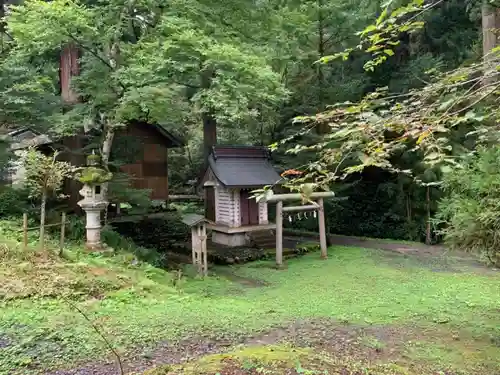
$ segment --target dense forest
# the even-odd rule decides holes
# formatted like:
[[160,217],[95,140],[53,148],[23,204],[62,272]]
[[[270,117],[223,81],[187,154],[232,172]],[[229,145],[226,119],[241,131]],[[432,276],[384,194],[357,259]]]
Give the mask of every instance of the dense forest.
[[361,375],[500,375],[500,63],[500,0],[0,0],[0,375],[281,375],[332,374]]
[[[494,1],[454,0],[377,1],[373,0],[243,1],[178,0],[166,3],[154,0],[120,1],[1,1],[0,122],[4,134],[23,125],[53,136],[93,134],[94,145],[81,149],[82,155],[98,148],[104,163],[111,169],[131,156],[133,146],[115,134],[131,121],[153,122],[184,138],[186,146],[170,152],[170,190],[181,191],[189,180],[196,179],[211,144],[249,144],[271,146],[275,163],[282,169],[299,169],[303,174],[289,183],[295,188],[333,189],[340,199],[328,203],[328,231],[338,234],[436,242],[447,240],[450,244],[485,253],[493,263],[498,227],[496,196],[497,156],[497,39],[495,31],[499,15]],[[143,194],[127,187],[127,179],[117,173],[109,188],[110,196],[123,196],[133,204],[149,204]],[[3,189],[2,215],[11,215],[12,201],[23,202],[22,193]],[[306,220],[292,224],[300,229],[315,225]],[[6,147],[2,153],[3,169],[11,156]],[[62,70],[64,58],[72,64],[67,72]],[[111,143],[118,151],[111,153]]]

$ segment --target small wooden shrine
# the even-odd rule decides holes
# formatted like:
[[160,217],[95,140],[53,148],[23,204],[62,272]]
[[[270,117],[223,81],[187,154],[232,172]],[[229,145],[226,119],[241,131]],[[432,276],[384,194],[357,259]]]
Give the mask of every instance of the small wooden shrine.
[[207,228],[212,230],[212,242],[234,247],[246,245],[248,240],[246,234],[250,232],[273,229],[277,226],[268,222],[268,207],[267,202],[258,202],[252,196],[252,191],[268,185],[274,185],[279,183],[281,178],[270,162],[270,154],[268,148],[255,146],[227,146],[219,145],[213,147],[201,180],[200,189],[204,189],[205,201],[205,215],[208,220],[216,224],[207,224]]
[[186,214],[182,219],[183,223],[191,228],[192,240],[192,263],[197,269],[199,275],[207,276],[208,272],[207,240],[206,227],[207,220],[202,215],[192,214]]

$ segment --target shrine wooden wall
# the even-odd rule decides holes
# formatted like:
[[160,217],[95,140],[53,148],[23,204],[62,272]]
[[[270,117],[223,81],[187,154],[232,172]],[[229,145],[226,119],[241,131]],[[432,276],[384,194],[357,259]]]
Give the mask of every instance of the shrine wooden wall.
[[140,124],[134,124],[129,126],[126,130],[120,131],[117,136],[123,135],[132,136],[138,140],[142,146],[135,156],[135,162],[124,165],[120,168],[132,178],[132,187],[140,189],[151,189],[151,199],[158,200],[164,200],[168,199],[168,146],[162,136],[152,129]]

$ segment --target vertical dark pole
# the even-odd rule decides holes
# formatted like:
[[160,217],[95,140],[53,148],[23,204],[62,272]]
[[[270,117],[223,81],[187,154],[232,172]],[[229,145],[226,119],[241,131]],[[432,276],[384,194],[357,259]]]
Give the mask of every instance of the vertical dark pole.
[[283,263],[283,202],[278,200],[276,207],[276,264],[277,268],[281,267]]
[[321,258],[326,259],[327,257],[327,247],[326,234],[325,221],[324,206],[324,202],[322,198],[319,198],[318,201],[319,209],[318,209],[319,231],[320,240],[321,254]]

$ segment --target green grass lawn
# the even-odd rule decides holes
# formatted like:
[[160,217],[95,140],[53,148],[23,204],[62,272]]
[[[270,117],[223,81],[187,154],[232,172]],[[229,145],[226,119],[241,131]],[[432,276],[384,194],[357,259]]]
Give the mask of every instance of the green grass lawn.
[[[289,261],[285,270],[270,269],[264,261],[231,268],[232,278],[214,275],[204,280],[188,278],[174,284],[170,274],[143,264],[133,265],[122,258],[93,257],[82,255],[71,263],[71,267],[81,269],[82,280],[91,281],[100,288],[93,298],[85,297],[74,302],[96,322],[115,345],[125,352],[144,351],[162,341],[203,335],[226,340],[245,336],[302,319],[331,319],[331,326],[391,329],[391,340],[395,337],[394,330],[402,332],[398,342],[406,361],[428,363],[461,369],[467,373],[500,373],[496,363],[500,355],[500,274],[463,265],[457,273],[430,267],[415,259],[376,250],[336,247],[330,249],[328,261],[319,260],[319,254],[312,254]],[[0,325],[0,375],[64,365],[82,360],[95,360],[106,355],[107,351],[86,320],[61,298],[36,297],[36,293],[30,298],[25,295],[2,302]],[[368,348],[380,350],[388,344],[366,333],[358,341]],[[68,266],[58,268],[60,275],[67,271]],[[54,278],[65,279],[54,272]],[[229,272],[227,267],[219,275]]]

